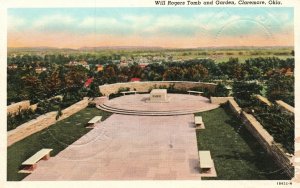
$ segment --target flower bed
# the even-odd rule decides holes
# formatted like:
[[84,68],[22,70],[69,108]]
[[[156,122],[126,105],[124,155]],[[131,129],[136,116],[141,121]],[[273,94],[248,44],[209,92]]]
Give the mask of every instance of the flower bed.
[[[295,127],[294,120],[294,115],[292,114],[287,113],[283,113],[279,107],[275,105],[270,106],[266,105],[264,105],[256,99],[252,99],[252,101],[248,102],[247,106],[244,106],[243,110],[248,113],[252,114],[273,137],[276,142],[281,144],[283,148],[284,149],[289,153],[293,154],[294,152],[294,131]],[[236,100],[239,104],[242,100]]]

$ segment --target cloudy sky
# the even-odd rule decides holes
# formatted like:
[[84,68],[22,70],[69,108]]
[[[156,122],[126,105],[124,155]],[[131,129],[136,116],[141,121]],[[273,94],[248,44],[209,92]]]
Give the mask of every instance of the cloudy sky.
[[294,19],[293,8],[184,8],[179,8],[68,8],[8,9],[8,47],[29,47],[40,46],[78,48],[86,46],[155,46],[175,48],[203,47],[216,46],[294,46]]

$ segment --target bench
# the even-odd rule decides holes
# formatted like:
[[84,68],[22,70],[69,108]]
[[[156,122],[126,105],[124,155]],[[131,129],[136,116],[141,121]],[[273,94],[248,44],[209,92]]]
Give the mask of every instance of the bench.
[[136,91],[124,91],[119,93],[122,93],[124,95],[133,93],[136,94],[138,92]]
[[202,118],[202,116],[195,116],[194,119],[196,129],[197,128],[204,129],[205,128],[204,125]]
[[102,118],[102,116],[97,116],[93,117],[87,124],[87,127],[85,128],[94,128],[96,123],[100,122]]
[[188,90],[190,91],[186,91],[190,94],[199,94],[199,96],[202,96],[200,95],[204,93],[205,92],[196,91]]
[[54,149],[50,149],[44,148],[39,151],[22,163],[23,166],[25,166],[21,171],[20,169],[19,173],[32,173],[33,170],[37,168],[37,162],[41,160],[41,159],[46,160],[48,160],[50,157],[50,152]]
[[210,151],[199,151],[199,165],[202,173],[203,172],[209,172],[214,166],[213,161],[211,157]]

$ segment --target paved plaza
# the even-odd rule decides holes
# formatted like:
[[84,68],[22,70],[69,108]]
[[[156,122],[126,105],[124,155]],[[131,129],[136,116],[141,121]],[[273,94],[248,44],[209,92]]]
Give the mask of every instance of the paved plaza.
[[138,94],[134,95],[134,94],[115,98],[104,103],[108,106],[120,109],[132,110],[163,111],[170,111],[177,110],[175,111],[186,110],[190,110],[205,111],[216,108],[220,105],[213,104],[209,102],[211,101],[208,98],[200,96],[181,94],[169,94],[168,92],[168,97],[170,102],[166,103],[148,103],[145,101],[149,100],[150,95],[148,94]]
[[168,94],[167,98],[168,98],[167,102],[155,102],[157,103],[148,102],[151,95],[147,94],[134,94],[132,95],[128,95],[120,97],[104,102],[104,104],[100,105],[100,109],[111,112],[115,113],[131,115],[151,115],[151,113],[158,115],[182,115],[191,114],[199,112],[211,110],[219,107],[219,105],[210,103],[209,99],[205,97],[192,95],[180,94]]
[[61,152],[47,161],[39,161],[37,169],[30,175],[23,180],[109,180],[161,180],[201,180],[198,161],[196,134],[193,122],[194,114],[177,116],[132,116],[126,115],[114,114],[107,119],[99,124],[92,130]]

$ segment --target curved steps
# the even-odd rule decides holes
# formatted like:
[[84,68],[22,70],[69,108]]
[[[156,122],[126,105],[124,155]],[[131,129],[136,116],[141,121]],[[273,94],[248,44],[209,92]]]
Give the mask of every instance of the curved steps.
[[147,116],[167,116],[184,115],[191,114],[199,112],[203,111],[201,110],[181,110],[163,111],[154,111],[148,110],[150,111],[136,110],[130,110],[117,108],[108,106],[104,104],[102,104],[95,107],[99,108],[98,109],[109,112],[119,114],[128,115]]
[[105,108],[116,110],[126,111],[133,112],[148,112],[153,113],[160,112],[164,113],[175,112],[190,111],[196,111],[194,110],[166,110],[168,111],[164,110],[136,110],[124,109],[115,107],[109,106],[105,104],[101,104],[103,105],[99,105]]

